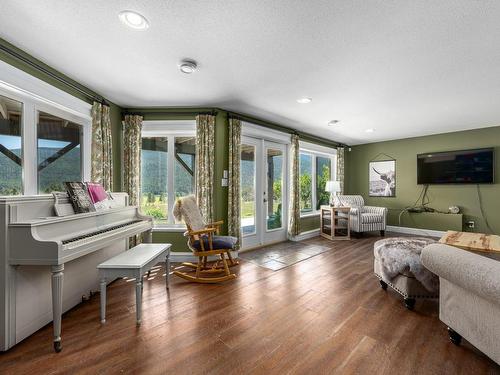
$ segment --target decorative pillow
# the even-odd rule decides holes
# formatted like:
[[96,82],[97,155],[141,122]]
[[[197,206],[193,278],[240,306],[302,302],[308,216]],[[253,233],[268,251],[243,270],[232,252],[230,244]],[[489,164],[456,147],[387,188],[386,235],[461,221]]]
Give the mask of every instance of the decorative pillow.
[[88,193],[93,204],[94,203],[99,202],[104,200],[108,198],[108,196],[105,190],[101,184],[97,183],[89,182],[85,182],[86,185]]
[[66,189],[70,200],[75,211],[75,213],[80,213],[91,212],[95,211],[94,206],[87,191],[85,184],[82,182],[65,182]]
[[113,207],[112,203],[113,203],[112,199],[105,190],[101,184],[91,182],[87,182],[86,185],[88,193],[96,211],[106,210]]

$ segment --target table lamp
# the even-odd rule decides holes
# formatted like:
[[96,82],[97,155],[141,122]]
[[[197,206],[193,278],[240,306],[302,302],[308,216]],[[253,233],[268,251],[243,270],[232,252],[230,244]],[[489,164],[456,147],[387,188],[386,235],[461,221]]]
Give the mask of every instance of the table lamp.
[[341,189],[340,181],[327,181],[325,185],[325,191],[330,193],[330,205],[333,206],[334,206],[334,201],[333,196],[335,196],[339,191],[340,193]]

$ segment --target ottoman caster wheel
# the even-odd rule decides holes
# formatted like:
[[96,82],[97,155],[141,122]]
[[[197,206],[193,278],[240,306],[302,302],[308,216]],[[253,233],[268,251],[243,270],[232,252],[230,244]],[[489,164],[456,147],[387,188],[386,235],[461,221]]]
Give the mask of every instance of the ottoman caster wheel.
[[447,328],[448,332],[450,341],[455,345],[459,346],[461,344],[462,336],[452,329],[452,328],[449,327]]
[[382,280],[379,280],[381,287],[384,291],[387,290],[388,284]]
[[62,344],[61,341],[55,341],[53,342],[54,350],[57,353],[61,352],[62,348]]
[[412,298],[405,298],[404,300],[404,304],[407,309],[409,310],[413,310],[415,305],[416,300]]

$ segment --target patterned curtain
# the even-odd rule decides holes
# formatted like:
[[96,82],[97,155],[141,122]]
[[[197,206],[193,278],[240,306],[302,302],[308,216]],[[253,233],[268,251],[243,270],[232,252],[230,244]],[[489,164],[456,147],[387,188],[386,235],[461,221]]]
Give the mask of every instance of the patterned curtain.
[[235,249],[239,249],[241,245],[241,222],[240,199],[240,164],[241,142],[241,121],[238,119],[229,119],[229,165],[228,218],[228,234],[238,238],[238,242]]
[[215,116],[209,115],[198,115],[196,118],[196,164],[195,172],[196,176],[196,198],[204,219],[208,223],[213,222],[213,211],[214,213],[213,200],[214,165],[215,143]]
[[123,150],[124,158],[123,162],[124,184],[124,190],[129,194],[129,204],[135,206],[139,205],[140,201],[141,181],[141,150],[142,146],[141,137],[142,122],[143,120],[142,116],[134,115],[126,115],[123,124],[124,129],[123,136]]
[[344,154],[345,150],[344,147],[337,147],[337,180],[340,181],[341,191],[339,195],[343,195],[344,193]]
[[102,184],[105,190],[110,191],[113,187],[113,173],[112,150],[112,140],[110,114],[110,107],[94,101],[92,108],[92,121],[91,176],[91,181]]
[[300,203],[299,158],[299,139],[298,135],[294,134],[291,137],[290,167],[290,191],[289,214],[289,225],[288,230],[289,236],[297,236],[300,232]]

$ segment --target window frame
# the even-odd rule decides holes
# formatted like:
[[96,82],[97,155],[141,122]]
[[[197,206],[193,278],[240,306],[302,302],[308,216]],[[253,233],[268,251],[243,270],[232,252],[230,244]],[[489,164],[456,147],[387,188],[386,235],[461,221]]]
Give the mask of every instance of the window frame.
[[299,164],[300,162],[300,154],[306,154],[311,155],[312,159],[311,163],[312,167],[311,185],[312,187],[312,211],[299,214],[301,218],[316,216],[320,214],[320,209],[316,209],[317,201],[317,157],[320,157],[330,159],[331,165],[330,180],[336,180],[337,176],[337,168],[336,164],[337,160],[337,150],[332,148],[301,141],[299,143]]
[[[174,194],[175,188],[175,138],[182,137],[196,137],[196,120],[162,120],[160,121],[148,120],[143,122],[141,133],[141,141],[143,137],[162,137],[167,138],[168,145],[167,158],[167,171],[171,172],[167,174],[167,224],[154,224],[153,231],[163,231],[167,232],[172,231],[183,230],[186,228],[185,224],[176,224],[173,216],[172,209],[175,202],[175,198]],[[141,188],[142,186],[142,174],[141,176]],[[142,190],[141,192],[141,200],[142,198]]]
[[91,104],[69,94],[4,62],[0,61],[0,95],[4,96],[22,103],[21,133],[22,161],[22,195],[48,195],[38,193],[38,155],[37,142],[38,112],[45,112],[82,126],[82,181],[90,181],[91,157]]

